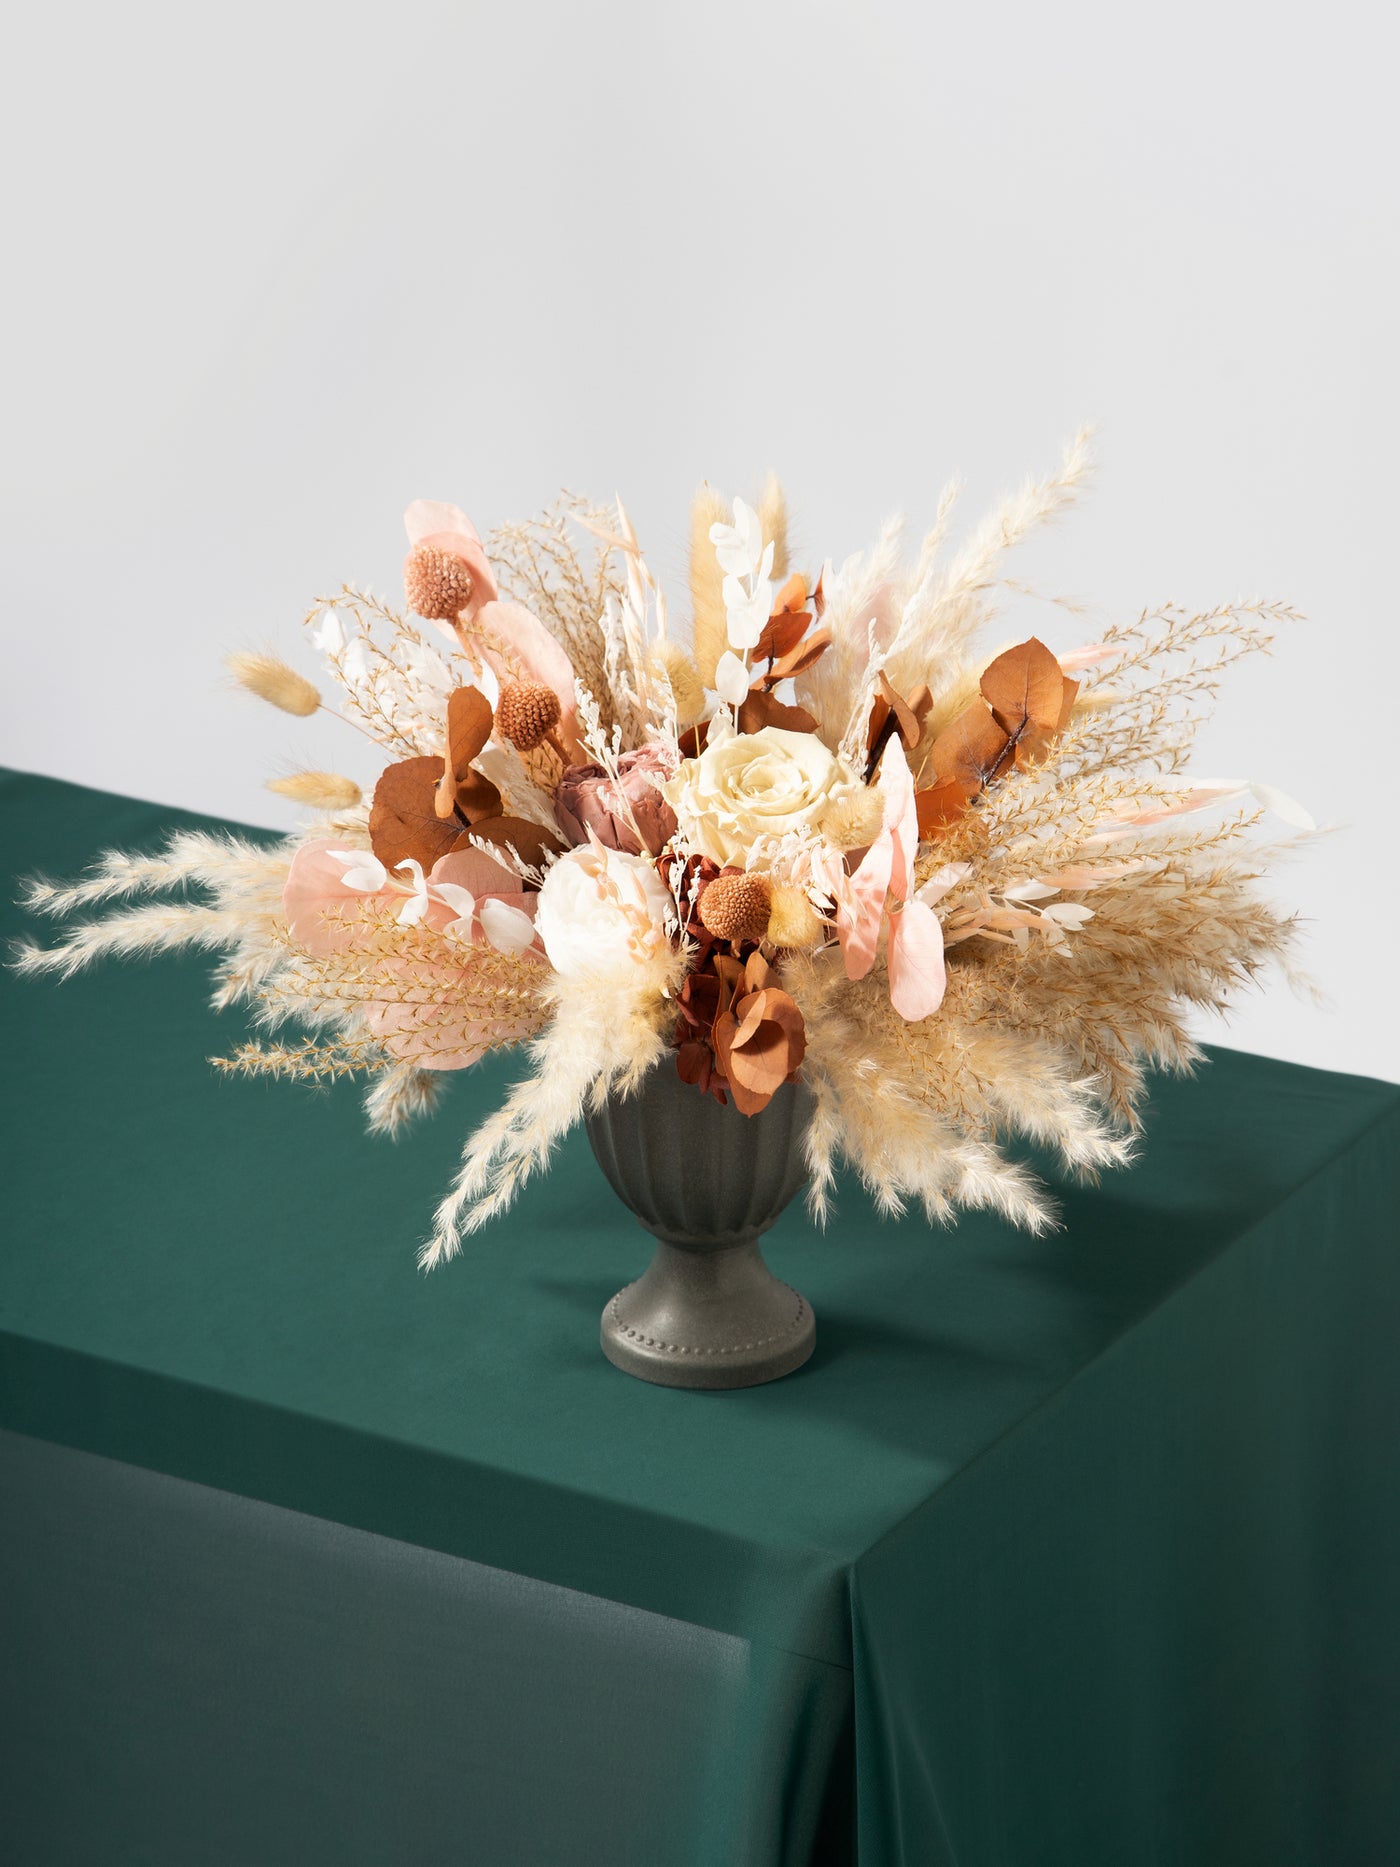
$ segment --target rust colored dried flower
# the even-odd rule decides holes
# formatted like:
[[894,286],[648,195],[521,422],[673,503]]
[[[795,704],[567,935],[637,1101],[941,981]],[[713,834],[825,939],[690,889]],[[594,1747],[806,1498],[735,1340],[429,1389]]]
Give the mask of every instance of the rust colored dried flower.
[[766,877],[757,873],[721,874],[705,888],[699,899],[698,912],[702,925],[719,939],[740,942],[761,940],[766,936],[772,905],[772,888]]
[[424,618],[452,622],[472,601],[475,584],[470,567],[464,558],[449,550],[418,544],[407,556],[404,567],[405,592],[411,608]]
[[495,713],[496,730],[522,752],[532,751],[544,742],[558,724],[561,717],[561,702],[554,690],[542,682],[515,682],[502,690]]

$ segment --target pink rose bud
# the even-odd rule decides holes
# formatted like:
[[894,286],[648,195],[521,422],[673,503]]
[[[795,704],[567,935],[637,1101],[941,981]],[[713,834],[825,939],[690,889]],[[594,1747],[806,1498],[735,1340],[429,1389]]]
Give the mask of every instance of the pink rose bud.
[[615,782],[600,765],[588,764],[569,767],[554,790],[554,808],[561,829],[575,847],[587,842],[590,830],[605,847],[630,855],[640,854],[643,848],[656,857],[677,830],[677,817],[657,787],[673,774],[674,761],[659,747],[645,747],[623,755],[618,762],[619,782]]

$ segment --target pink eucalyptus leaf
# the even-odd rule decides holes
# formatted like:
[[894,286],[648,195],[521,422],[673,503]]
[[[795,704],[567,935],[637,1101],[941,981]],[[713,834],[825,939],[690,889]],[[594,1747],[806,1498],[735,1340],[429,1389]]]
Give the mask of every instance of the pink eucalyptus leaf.
[[1152,864],[1149,857],[1137,857],[1120,862],[1097,865],[1069,865],[1044,879],[1058,890],[1076,892],[1091,890],[1123,876],[1140,872]]
[[892,847],[890,882],[890,933],[887,958],[891,1003],[898,1014],[908,1022],[921,1020],[939,1009],[947,986],[942,926],[931,906],[911,896],[918,848],[918,826],[914,784],[902,743],[897,736],[889,742],[881,761],[880,781],[885,797],[885,820]]
[[363,903],[397,903],[402,897],[392,890],[365,895],[345,887],[346,864],[329,853],[345,846],[322,840],[300,847],[293,857],[283,891],[283,906],[292,939],[306,951],[323,958],[354,946],[357,937],[356,922],[364,919]]
[[877,953],[885,899],[888,892],[894,849],[891,833],[884,830],[871,846],[841,892],[837,907],[836,928],[848,978],[859,979],[869,972]]
[[1062,674],[1070,675],[1099,665],[1105,661],[1114,658],[1121,652],[1119,648],[1102,644],[1088,644],[1056,656]]
[[855,626],[864,633],[868,645],[872,624],[876,649],[883,650],[888,648],[897,632],[902,613],[897,587],[891,581],[883,581],[876,586],[865,604],[854,617]]
[[393,999],[373,1000],[362,1005],[365,1021],[374,1037],[397,1059],[435,1070],[463,1070],[480,1059],[493,1045],[525,1036],[532,1025],[528,1017],[489,1020],[470,1015],[463,1001],[473,993],[476,962],[468,948],[459,963],[441,964],[393,959],[383,962],[382,971],[386,986],[398,985],[421,999],[425,984],[432,991],[431,1003],[403,1003]]
[[511,895],[520,891],[521,881],[516,871],[506,864],[472,847],[440,857],[429,873],[429,884],[441,881],[467,889],[474,896]]
[[899,911],[892,914],[887,961],[891,1002],[897,1014],[907,1022],[916,1022],[931,1015],[940,1008],[947,985],[942,925],[932,908],[916,899],[907,901]]
[[464,511],[453,503],[419,499],[412,502],[405,510],[404,521],[410,547],[431,542],[435,534],[450,534],[468,539],[480,547],[480,535]]
[[889,891],[894,900],[902,900],[910,893],[918,845],[917,809],[914,785],[902,742],[896,735],[887,746],[880,764],[879,781],[884,797],[884,827],[891,836],[893,847]]
[[492,599],[458,620],[458,637],[472,660],[486,663],[503,683],[522,680],[536,680],[550,687],[560,699],[561,721],[557,730],[571,761],[586,762],[586,755],[578,733],[574,670],[563,647],[527,608],[517,603]]
[[1250,788],[1244,781],[1207,781],[1198,784],[1173,803],[1155,805],[1138,810],[1122,812],[1106,820],[1097,835],[1120,835],[1126,829],[1147,827],[1207,808],[1214,804],[1245,794]]

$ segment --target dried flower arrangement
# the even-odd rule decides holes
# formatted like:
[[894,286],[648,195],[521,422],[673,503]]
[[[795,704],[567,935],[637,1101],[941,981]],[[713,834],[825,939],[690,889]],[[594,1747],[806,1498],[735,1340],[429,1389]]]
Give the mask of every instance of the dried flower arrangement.
[[[823,1217],[843,1157],[887,1212],[917,1198],[931,1220],[980,1205],[1039,1230],[1053,1213],[1046,1191],[998,1143],[1028,1136],[1080,1176],[1127,1161],[1148,1068],[1187,1069],[1199,1055],[1185,1022],[1192,1007],[1218,1008],[1267,961],[1288,965],[1294,926],[1255,892],[1262,862],[1243,841],[1266,809],[1305,830],[1305,813],[1265,786],[1183,777],[1196,730],[1229,664],[1264,647],[1286,607],[1253,601],[1194,615],[1168,605],[1059,656],[1033,636],[986,655],[975,644],[996,618],[1004,553],[1071,502],[1088,467],[1083,435],[1055,474],[1011,499],[943,566],[951,493],[911,567],[892,524],[871,550],[810,578],[788,566],[785,500],[771,481],[755,508],[701,488],[691,513],[690,642],[677,639],[626,514],[566,498],[542,518],[482,539],[458,507],[419,500],[407,510],[406,614],[349,584],[306,617],[350,723],[390,757],[367,802],[351,778],[311,770],[271,785],[317,813],[303,833],[274,847],[234,837],[182,833],[152,859],[112,854],[76,886],[32,885],[29,904],[52,915],[118,904],[18,963],[64,975],[100,956],[196,945],[221,951],[216,1004],[248,1001],[270,1036],[217,1061],[224,1070],[312,1079],[366,1073],[370,1127],[389,1132],[432,1105],[441,1076],[504,1046],[526,1046],[530,1070],[469,1142],[422,1259],[435,1264],[506,1204],[586,1108],[635,1091],[665,1056],[688,1084],[753,1116],[799,1072],[816,1099],[806,1142],[813,1216]],[[276,657],[243,654],[230,663],[243,687],[297,716],[322,707],[320,690]],[[121,903],[190,890],[202,899]]]

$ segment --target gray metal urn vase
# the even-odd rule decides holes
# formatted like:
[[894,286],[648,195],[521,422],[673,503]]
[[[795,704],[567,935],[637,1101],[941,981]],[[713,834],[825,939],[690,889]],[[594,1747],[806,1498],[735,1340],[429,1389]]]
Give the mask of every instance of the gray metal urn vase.
[[811,1355],[816,1330],[811,1308],[799,1293],[773,1276],[762,1258],[759,1241],[808,1177],[801,1144],[812,1106],[811,1092],[801,1085],[783,1085],[762,1112],[749,1118],[681,1081],[669,1057],[652,1071],[638,1095],[609,1103],[586,1120],[591,1149],[614,1191],[659,1242],[647,1270],[608,1302],[600,1326],[603,1351],[618,1368],[654,1384],[699,1389],[735,1389],[767,1382],[798,1369]]

